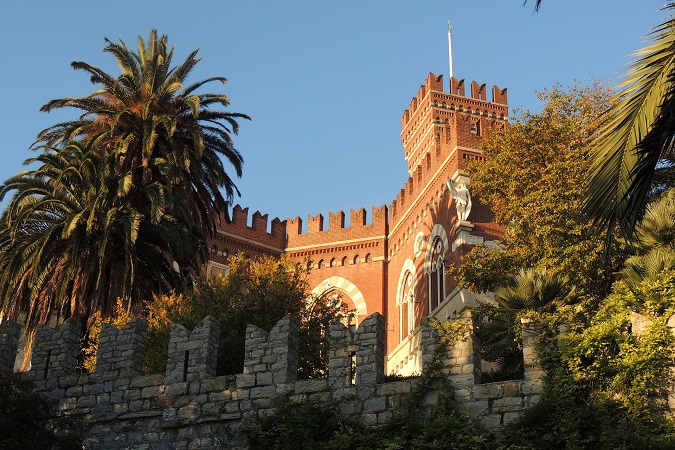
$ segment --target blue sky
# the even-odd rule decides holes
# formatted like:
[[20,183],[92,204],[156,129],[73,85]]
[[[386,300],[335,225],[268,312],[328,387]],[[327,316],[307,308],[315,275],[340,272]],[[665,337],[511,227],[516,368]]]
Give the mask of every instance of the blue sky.
[[243,123],[235,142],[245,160],[243,177],[236,182],[243,195],[235,202],[281,219],[345,210],[389,204],[408,178],[400,138],[400,117],[429,71],[448,77],[447,21],[452,19],[454,76],[508,89],[510,108],[542,109],[534,92],[559,83],[567,86],[575,80],[617,80],[630,60],[629,54],[641,48],[649,28],[667,20],[660,0],[545,0],[538,15],[533,13],[532,1],[523,7],[521,0],[370,0],[330,2],[311,0],[129,1],[106,2],[14,0],[3,5],[3,25],[0,29],[0,82],[4,89],[5,107],[0,109],[0,134],[3,142],[0,180],[23,170],[22,161],[34,155],[28,148],[39,131],[59,121],[76,118],[76,110],[44,114],[38,109],[50,99],[86,95],[95,89],[83,72],[73,72],[69,62],[80,59],[114,74],[119,72],[111,56],[102,52],[105,37],[134,46],[139,35],[146,37],[153,27],[175,44],[176,63],[182,60],[197,47],[203,59],[193,72],[192,82],[220,74],[230,80],[226,87],[215,84],[205,91],[225,92],[232,100],[231,110],[251,115],[254,121]]

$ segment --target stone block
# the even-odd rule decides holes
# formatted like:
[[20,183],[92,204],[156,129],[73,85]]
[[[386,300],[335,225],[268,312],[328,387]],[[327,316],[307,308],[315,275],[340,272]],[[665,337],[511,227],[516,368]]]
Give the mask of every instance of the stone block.
[[373,412],[380,412],[386,410],[387,404],[386,397],[378,397],[366,400],[365,400],[363,404],[364,411],[368,413]]
[[223,401],[228,401],[231,399],[231,395],[227,392],[212,392],[208,394],[208,400],[212,402],[218,401],[222,402]]
[[96,398],[93,394],[89,396],[82,396],[78,398],[77,402],[77,406],[80,407],[92,407],[96,405]]
[[149,386],[142,389],[141,394],[141,398],[147,398],[156,397],[163,393],[164,389],[164,385],[159,385],[155,386]]
[[144,404],[142,400],[135,400],[130,402],[129,403],[129,412],[136,412],[141,411],[143,410],[143,406]]
[[475,385],[471,390],[473,398],[480,400],[491,398],[498,398],[504,396],[504,391],[503,386],[499,383],[489,383],[485,384]]
[[516,380],[510,380],[508,381],[504,381],[500,382],[503,388],[503,396],[507,397],[511,397],[516,396],[520,393],[520,381]]
[[402,380],[378,385],[376,391],[378,395],[386,395],[401,394],[410,392],[412,384],[409,380]]
[[256,385],[256,375],[254,374],[239,374],[236,378],[236,384],[237,388],[252,387]]
[[505,412],[503,416],[503,424],[506,425],[508,424],[522,415],[522,412]]
[[273,374],[270,372],[261,372],[256,374],[256,384],[259,385],[272,385],[273,383]]
[[499,429],[502,425],[502,414],[490,414],[480,418],[480,422],[486,429],[491,430]]
[[295,393],[309,393],[316,392],[327,389],[328,379],[310,379],[308,380],[301,380],[296,382],[294,388]]
[[263,387],[257,387],[251,388],[250,393],[250,399],[271,398],[274,394],[274,386],[265,386]]
[[166,385],[164,393],[167,395],[177,396],[175,395],[184,395],[188,393],[188,385],[187,381],[182,383],[177,383]]
[[466,412],[468,414],[473,418],[477,418],[485,416],[489,414],[489,402],[486,400],[480,400],[482,401],[477,401],[462,403],[458,403],[457,406],[458,410]]
[[67,389],[66,388],[65,395],[69,397],[84,395],[83,394],[83,387],[81,386],[74,386]]
[[505,397],[503,398],[495,399],[492,404],[492,413],[503,413],[508,412],[519,411],[524,408],[524,403],[523,398],[519,397]]
[[194,419],[198,418],[201,412],[201,408],[197,405],[187,405],[178,409],[178,413],[180,417],[188,419]]
[[360,416],[362,423],[363,423],[368,426],[376,425],[378,422],[376,413],[365,413]]
[[159,374],[154,374],[138,377],[133,379],[129,385],[129,387],[134,388],[144,388],[150,386],[158,385],[164,383],[164,377]]
[[362,406],[361,402],[354,400],[351,401],[343,402],[339,404],[337,408],[340,413],[344,415],[353,415],[361,412]]
[[519,385],[519,390],[522,395],[540,394],[543,392],[543,379],[535,379],[533,380],[525,380],[521,381]]

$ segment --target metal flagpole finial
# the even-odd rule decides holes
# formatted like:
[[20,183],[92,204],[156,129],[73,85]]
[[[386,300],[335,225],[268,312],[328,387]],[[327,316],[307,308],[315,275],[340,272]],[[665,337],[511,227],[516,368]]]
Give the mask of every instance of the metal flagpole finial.
[[452,52],[452,41],[451,30],[452,26],[451,24],[451,20],[448,20],[448,36],[449,68],[449,74],[452,79],[453,75],[453,71]]

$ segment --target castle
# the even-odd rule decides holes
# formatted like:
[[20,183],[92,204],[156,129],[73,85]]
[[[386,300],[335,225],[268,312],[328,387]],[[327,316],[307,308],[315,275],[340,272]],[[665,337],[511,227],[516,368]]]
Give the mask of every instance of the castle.
[[402,117],[401,137],[409,175],[408,180],[389,206],[373,207],[369,219],[365,209],[351,210],[347,227],[343,210],[329,214],[328,221],[320,214],[308,217],[305,233],[302,219],[272,220],[268,232],[268,216],[256,211],[249,222],[248,209],[234,206],[230,222],[220,222],[216,237],[210,242],[209,273],[225,270],[228,256],[239,250],[250,256],[287,254],[293,261],[310,264],[310,283],[313,295],[338,294],[356,314],[352,324],[355,328],[366,316],[378,312],[386,318],[386,372],[405,375],[421,372],[420,337],[418,327],[424,317],[431,316],[443,320],[455,317],[481,300],[475,295],[458,287],[445,273],[448,265],[462,263],[463,256],[476,243],[488,244],[500,236],[504,229],[495,223],[490,209],[474,198],[467,218],[457,214],[457,204],[446,180],[450,179],[455,185],[470,184],[470,177],[466,169],[467,161],[483,159],[480,148],[485,128],[506,126],[508,119],[507,91],[494,86],[488,101],[485,84],[471,83],[470,94],[466,95],[465,81],[450,77],[449,92],[444,92],[443,77],[430,73]]

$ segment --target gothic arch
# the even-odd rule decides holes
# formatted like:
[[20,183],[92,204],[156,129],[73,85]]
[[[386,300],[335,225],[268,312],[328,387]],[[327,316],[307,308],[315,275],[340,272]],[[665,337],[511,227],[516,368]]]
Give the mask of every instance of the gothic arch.
[[414,329],[416,321],[415,300],[413,295],[417,281],[416,270],[415,266],[412,260],[408,258],[404,263],[399,276],[397,284],[396,303],[396,310],[398,314],[399,336],[399,342],[403,341]]
[[310,292],[317,297],[328,291],[335,290],[342,291],[349,296],[354,303],[357,311],[357,322],[366,318],[368,313],[366,303],[362,293],[353,283],[343,277],[335,276],[331,276],[320,283]]
[[396,298],[398,303],[402,297],[405,278],[407,271],[411,273],[413,277],[413,283],[417,282],[416,281],[416,271],[414,263],[409,257],[404,263],[400,273],[399,278],[397,284],[397,289]]
[[432,270],[433,247],[434,243],[439,239],[443,242],[443,248],[447,250],[449,247],[449,243],[446,231],[443,226],[439,224],[435,224],[427,241],[425,258],[424,265],[424,273],[427,274]]

